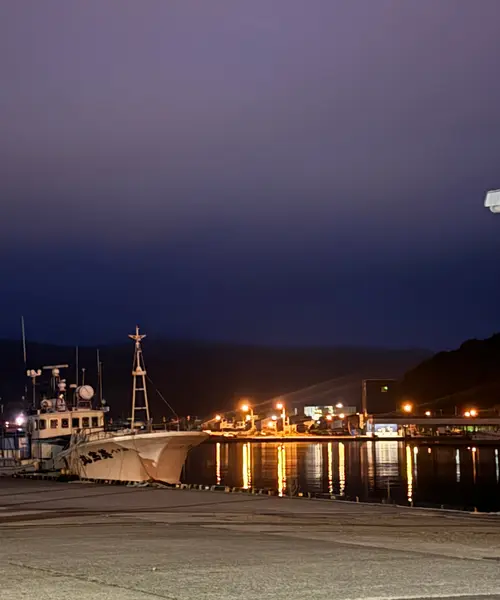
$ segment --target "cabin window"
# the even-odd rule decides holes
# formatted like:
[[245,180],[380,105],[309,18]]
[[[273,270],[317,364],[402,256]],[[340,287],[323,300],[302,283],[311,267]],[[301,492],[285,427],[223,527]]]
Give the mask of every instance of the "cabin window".
[[40,419],[39,422],[39,428],[40,430],[44,430],[46,427],[46,423],[45,419]]
[[65,418],[64,417],[61,421],[61,424],[62,428],[69,428],[69,419]]
[[89,417],[83,417],[82,420],[82,427],[85,428],[86,428],[90,427],[90,421]]
[[80,419],[78,418],[72,418],[72,427],[75,428],[79,428],[80,426]]
[[92,419],[92,427],[98,427],[98,418],[97,416],[93,416]]
[[51,419],[50,422],[50,428],[53,429],[57,429],[58,427],[58,419]]

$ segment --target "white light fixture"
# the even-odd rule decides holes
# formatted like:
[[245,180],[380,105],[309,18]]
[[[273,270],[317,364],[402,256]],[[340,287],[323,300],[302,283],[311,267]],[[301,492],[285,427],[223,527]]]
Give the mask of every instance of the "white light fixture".
[[486,208],[489,208],[491,212],[496,213],[500,213],[500,189],[492,190],[487,192],[484,204]]

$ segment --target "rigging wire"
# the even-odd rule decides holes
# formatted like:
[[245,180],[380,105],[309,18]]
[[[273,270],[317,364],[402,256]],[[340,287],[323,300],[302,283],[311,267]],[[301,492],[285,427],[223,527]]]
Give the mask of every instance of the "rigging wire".
[[150,375],[146,375],[146,377],[148,381],[152,386],[158,395],[163,401],[171,411],[176,418],[179,419],[181,418],[179,416],[174,409],[168,402],[158,389],[157,389],[155,385],[149,376]]

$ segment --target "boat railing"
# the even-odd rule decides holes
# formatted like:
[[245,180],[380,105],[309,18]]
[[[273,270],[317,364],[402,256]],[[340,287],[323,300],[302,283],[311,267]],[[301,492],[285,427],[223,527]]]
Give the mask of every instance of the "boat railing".
[[105,439],[109,439],[118,435],[133,435],[144,432],[140,430],[128,429],[124,429],[120,431],[107,431],[103,430],[97,431],[91,428],[84,428],[86,429],[81,429],[72,433],[71,445],[91,441],[97,441]]
[[72,433],[72,438],[71,443],[75,444],[92,440],[98,440],[108,438],[110,437],[110,432],[102,430],[96,431],[91,428],[81,429]]

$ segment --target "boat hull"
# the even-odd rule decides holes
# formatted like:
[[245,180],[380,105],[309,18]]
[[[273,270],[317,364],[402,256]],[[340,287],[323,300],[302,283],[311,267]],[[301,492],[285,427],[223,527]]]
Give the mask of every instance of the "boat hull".
[[99,480],[141,482],[148,481],[158,481],[173,484],[179,483],[183,466],[189,451],[207,439],[208,435],[201,432],[162,432],[117,434],[110,432],[71,443],[70,448],[60,454],[60,458],[69,472],[82,478]]

